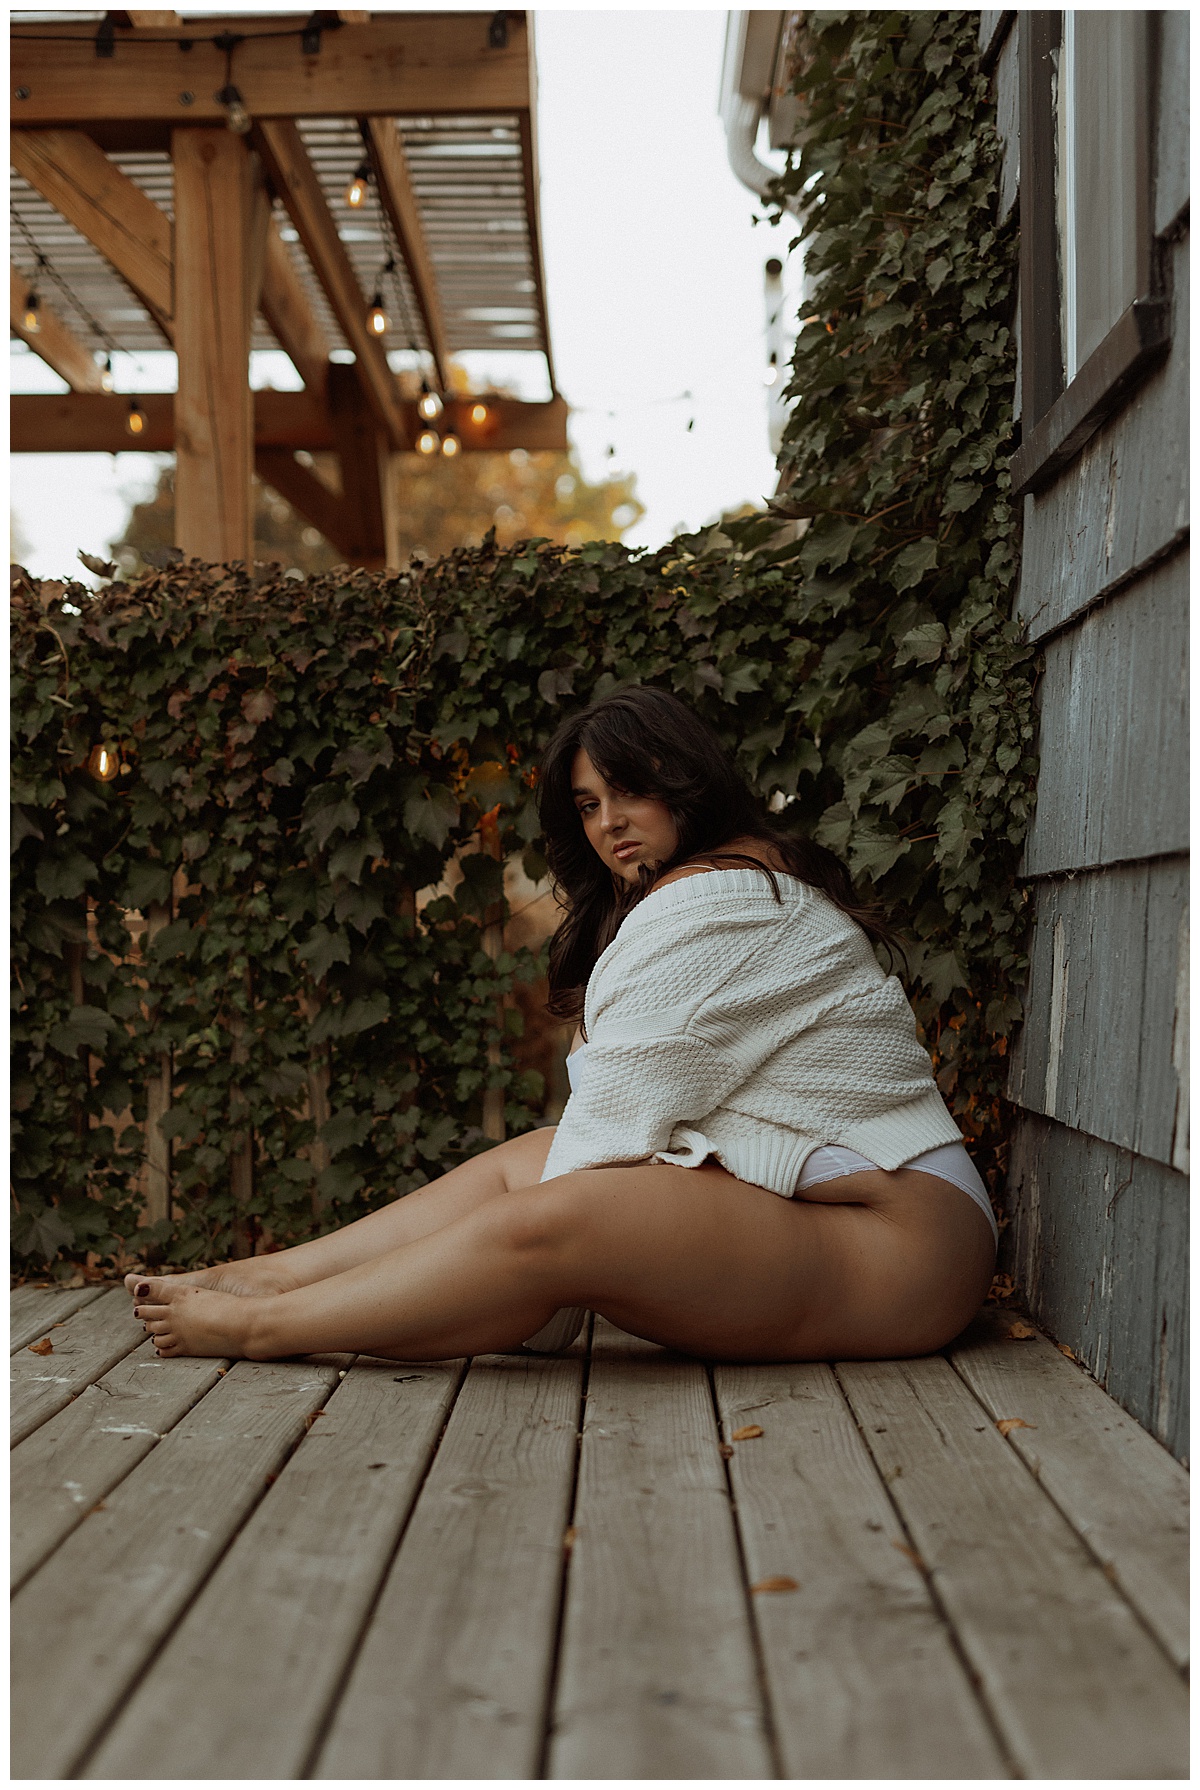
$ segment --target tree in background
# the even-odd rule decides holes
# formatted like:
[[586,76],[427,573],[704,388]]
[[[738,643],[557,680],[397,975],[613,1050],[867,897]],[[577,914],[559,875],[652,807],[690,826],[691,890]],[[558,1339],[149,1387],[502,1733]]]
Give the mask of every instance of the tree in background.
[[[590,540],[619,540],[645,511],[635,494],[635,474],[625,474],[591,485],[582,474],[575,452],[513,450],[509,452],[477,452],[448,459],[407,454],[396,457],[401,557],[437,558],[460,546],[478,546],[491,527],[501,547],[536,536],[572,548]],[[255,479],[254,557],[313,575],[341,562],[343,556],[274,490]],[[132,507],[123,534],[109,546],[124,576],[137,572],[148,553],[170,547],[174,539],[174,467],[163,468],[153,495]],[[334,483],[332,456],[313,456],[313,471]]]

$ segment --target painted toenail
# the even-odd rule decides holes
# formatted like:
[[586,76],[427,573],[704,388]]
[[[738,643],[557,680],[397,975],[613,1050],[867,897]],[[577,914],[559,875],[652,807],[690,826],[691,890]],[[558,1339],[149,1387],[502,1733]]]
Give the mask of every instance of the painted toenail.
[[141,1298],[148,1297],[150,1292],[150,1287],[148,1282],[139,1282],[135,1289],[135,1297]]

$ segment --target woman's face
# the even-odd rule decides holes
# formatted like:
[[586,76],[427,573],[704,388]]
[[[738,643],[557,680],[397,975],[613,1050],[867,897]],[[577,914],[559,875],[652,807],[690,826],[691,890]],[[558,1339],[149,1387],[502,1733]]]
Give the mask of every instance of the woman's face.
[[588,841],[613,874],[630,883],[637,883],[639,865],[656,866],[671,857],[679,844],[678,831],[665,804],[653,797],[635,795],[607,783],[583,749],[576,753],[572,768],[572,793]]

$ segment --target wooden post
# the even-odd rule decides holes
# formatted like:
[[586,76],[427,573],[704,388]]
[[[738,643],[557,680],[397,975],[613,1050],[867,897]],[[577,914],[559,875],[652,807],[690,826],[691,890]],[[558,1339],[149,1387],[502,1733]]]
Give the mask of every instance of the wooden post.
[[253,411],[248,374],[250,326],[262,271],[268,210],[258,195],[262,174],[241,138],[221,126],[173,130],[175,226],[175,335],[178,358],[178,388],[175,399],[176,543],[185,553],[208,561],[251,560],[253,546],[252,481],[253,459]]
[[[502,1087],[485,1088],[483,1099],[482,1128],[485,1137],[495,1141],[505,1141],[504,1103],[506,1094]],[[486,954],[495,964],[503,948],[503,895],[500,901],[490,905],[485,912],[482,945]],[[497,812],[493,810],[483,816],[480,825],[481,844],[484,851],[498,861],[502,859]],[[489,1045],[487,1054],[489,1069],[500,1065],[501,1049],[499,1042]],[[504,1003],[502,999],[497,1003],[496,1020],[502,1030],[504,1023]]]
[[341,465],[342,483],[343,549],[350,561],[374,569],[397,566],[399,557],[398,522],[390,445],[386,434],[374,417],[354,366],[331,364],[328,370],[328,391],[331,425]]
[[[147,1113],[144,1140],[144,1221],[149,1225],[171,1219],[171,1149],[169,1140],[162,1135],[160,1124],[170,1106],[172,1085],[172,1054],[168,1051],[160,1055],[158,1069],[150,1078],[147,1085]],[[155,937],[171,920],[170,902],[150,904],[146,917],[145,945],[147,949]]]

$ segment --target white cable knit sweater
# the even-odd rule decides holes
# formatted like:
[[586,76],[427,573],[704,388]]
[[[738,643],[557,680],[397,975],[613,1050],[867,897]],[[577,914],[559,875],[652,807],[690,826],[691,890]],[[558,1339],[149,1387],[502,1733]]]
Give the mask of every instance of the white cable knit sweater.
[[586,1059],[549,1151],[543,1181],[580,1168],[655,1160],[696,1167],[711,1154],[739,1179],[791,1196],[810,1151],[829,1143],[853,1148],[884,1169],[894,1169],[923,1152],[961,1139],[934,1083],[929,1056],[916,1039],[914,1016],[897,978],[885,976],[864,933],[829,898],[793,877],[778,874],[780,905],[763,873],[739,868],[699,873],[656,889],[630,913],[592,971],[585,1000]]

